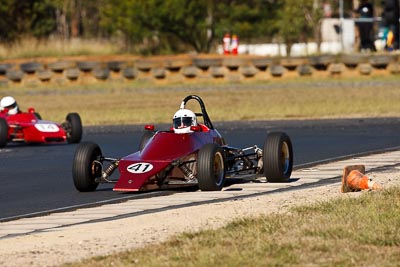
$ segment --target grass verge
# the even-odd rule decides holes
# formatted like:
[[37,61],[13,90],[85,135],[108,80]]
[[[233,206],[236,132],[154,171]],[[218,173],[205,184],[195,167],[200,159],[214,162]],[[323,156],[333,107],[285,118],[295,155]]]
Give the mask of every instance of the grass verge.
[[0,44],[0,60],[15,59],[21,58],[30,59],[45,57],[57,57],[83,55],[114,55],[119,53],[119,44],[108,40],[88,40],[80,39],[64,40],[60,39],[46,40],[39,40],[32,38],[25,38],[16,43],[11,46]]
[[193,233],[185,233],[172,238],[166,242],[106,257],[98,257],[84,261],[73,266],[249,266],[397,266],[400,261],[400,191],[400,187],[393,187],[381,192],[371,192],[364,194],[358,198],[341,198],[333,201],[319,203],[309,206],[302,206],[291,209],[289,213],[237,220],[218,230],[209,230]]
[[33,88],[0,88],[0,95],[14,95],[22,109],[33,107],[46,119],[54,121],[62,121],[68,112],[79,112],[85,125],[140,124],[170,122],[173,114],[179,107],[181,100],[189,94],[197,94],[203,98],[212,121],[248,120],[293,119],[358,117],[387,117],[400,116],[400,81],[397,77],[385,78],[369,78],[315,80],[311,78],[257,82],[201,84],[190,83],[186,84],[154,85],[136,82],[128,83],[108,83],[92,85],[52,86]]

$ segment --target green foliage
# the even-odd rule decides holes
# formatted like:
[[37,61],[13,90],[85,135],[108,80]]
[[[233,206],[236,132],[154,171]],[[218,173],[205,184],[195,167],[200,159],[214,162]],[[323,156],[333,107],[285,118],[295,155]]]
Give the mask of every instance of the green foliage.
[[296,42],[307,42],[308,39],[313,36],[315,27],[318,27],[320,19],[322,18],[322,11],[314,6],[314,0],[284,0],[283,6],[278,12],[280,20],[277,20],[277,24],[279,35],[282,39],[283,42],[287,44],[287,50],[289,51],[291,46]]
[[0,0],[0,25],[3,29],[0,33],[0,42],[7,43],[12,43],[24,37],[33,37],[41,40],[56,36],[63,40],[78,38],[104,38],[121,41],[116,43],[122,52],[126,52],[146,54],[159,54],[189,52],[209,53],[221,42],[223,35],[227,32],[238,35],[242,42],[283,42],[288,44],[288,49],[294,43],[300,41],[306,41],[311,38],[316,39],[322,12],[321,0],[253,0],[247,1],[225,0],[106,0],[91,1],[79,0],[38,0],[32,1]]
[[165,0],[167,1],[153,0],[147,1],[139,0],[117,1],[110,0],[105,2],[105,7],[101,13],[100,26],[104,29],[106,33],[112,36],[122,34],[127,43],[139,45],[139,52],[152,54],[159,53],[163,50],[180,51],[183,47],[186,51],[188,47],[200,52],[207,52],[211,46],[207,36],[207,29],[211,27],[207,19],[208,15],[209,6],[206,2],[199,0],[194,1],[176,0]]
[[39,38],[43,38],[50,35],[56,28],[55,11],[54,7],[51,0],[42,0],[40,1],[34,1],[30,9],[30,26],[31,32],[33,36]]
[[279,19],[277,11],[282,7],[282,1],[270,1],[256,0],[238,4],[233,1],[226,0],[224,1],[219,1],[216,5],[215,20],[219,23],[216,23],[216,34],[220,39],[225,32],[230,32],[239,36],[242,41],[261,40],[268,41],[272,41],[273,37],[277,33],[277,29],[275,21]]

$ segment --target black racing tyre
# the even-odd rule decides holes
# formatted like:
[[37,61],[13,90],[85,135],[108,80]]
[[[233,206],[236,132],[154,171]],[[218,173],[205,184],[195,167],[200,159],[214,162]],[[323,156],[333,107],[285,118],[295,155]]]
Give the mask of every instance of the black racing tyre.
[[220,146],[212,143],[204,145],[198,152],[197,167],[197,176],[199,189],[203,191],[219,191],[223,188],[225,180],[225,167],[224,156],[223,151]]
[[0,118],[0,148],[2,148],[6,146],[8,139],[8,125],[7,121],[3,118]]
[[74,156],[72,168],[73,181],[75,186],[78,191],[83,192],[92,192],[97,188],[98,184],[95,180],[96,178],[101,176],[102,169],[101,164],[102,153],[100,147],[94,143],[86,142],[80,144],[77,148]]
[[66,118],[67,123],[66,124],[67,139],[68,143],[79,143],[81,139],[82,135],[82,124],[81,119],[78,113],[69,113]]
[[143,134],[140,141],[139,145],[139,149],[140,151],[143,150],[143,149],[149,140],[153,137],[155,132],[150,130],[146,130]]
[[292,171],[293,165],[293,157],[292,144],[289,136],[284,133],[280,132],[270,132],[267,136],[263,149],[263,164],[264,174],[266,177],[268,182],[285,182],[289,180]]

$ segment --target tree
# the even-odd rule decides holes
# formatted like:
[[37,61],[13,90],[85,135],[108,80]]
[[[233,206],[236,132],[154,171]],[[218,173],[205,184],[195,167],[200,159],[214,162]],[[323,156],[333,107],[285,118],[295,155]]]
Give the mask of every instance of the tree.
[[89,38],[100,36],[100,29],[99,25],[100,21],[100,10],[105,4],[102,0],[94,1],[72,0],[47,0],[52,3],[52,4],[55,9],[56,32],[58,36],[62,37],[63,39],[78,38],[82,37]]
[[46,38],[52,33],[53,33],[56,28],[56,19],[55,8],[51,0],[35,0],[37,1],[32,1],[28,11],[27,12],[29,15],[30,20],[29,23],[29,32],[35,37],[39,39]]
[[[151,39],[153,34],[151,29],[143,25],[142,21],[145,15],[143,14],[145,1],[133,0],[127,0],[123,1],[117,0],[107,0],[103,2],[103,7],[100,11],[99,26],[103,35],[110,38],[115,37],[124,39],[124,43],[125,45],[124,50],[130,52],[140,52],[132,48],[137,47],[143,44],[145,40]],[[146,48],[142,50],[148,49]]]
[[248,41],[255,40],[270,40],[277,32],[277,28],[273,22],[277,17],[276,10],[281,6],[280,1],[255,0],[238,3],[233,0],[208,1],[198,0],[187,1],[183,0],[128,0],[122,1],[106,0],[101,13],[100,25],[106,34],[115,36],[122,33],[125,38],[127,44],[135,44],[148,49],[149,53],[159,53],[163,51],[177,52],[192,49],[200,53],[208,53],[214,44],[218,43],[226,31],[233,32],[239,35],[241,39]]
[[3,29],[0,34],[0,40],[7,43],[12,43],[25,36],[32,36],[38,38],[43,38],[48,36],[55,29],[54,16],[54,9],[50,0],[23,1],[11,0],[1,0],[0,7],[0,26]]
[[16,39],[18,34],[17,30],[14,26],[15,20],[14,20],[12,15],[14,12],[14,2],[16,1],[10,0],[1,0],[0,3],[0,28],[2,29],[0,32],[0,41],[5,42],[9,42]]
[[268,42],[272,41],[277,32],[278,29],[275,22],[278,19],[276,11],[280,9],[282,5],[282,1],[274,1],[256,0],[237,3],[237,1],[229,0],[217,1],[215,18],[216,22],[216,35],[222,38],[225,32],[229,32],[233,34],[237,34],[241,40],[245,40],[246,42],[259,41]]
[[279,20],[277,22],[277,26],[279,30],[279,35],[282,40],[286,45],[287,53],[289,55],[292,45],[297,42],[307,42],[308,38],[315,35],[315,28],[319,29],[319,22],[322,16],[321,10],[314,5],[314,0],[284,0],[284,4],[282,8],[278,12],[279,16]]
[[13,0],[0,0],[0,25],[4,30],[0,32],[0,41],[12,43],[22,37],[28,36],[40,39],[45,39],[53,35],[60,37],[65,40],[72,38],[106,38],[124,41],[121,50],[125,52],[148,54],[176,53],[194,51],[201,53],[208,53],[219,43],[226,32],[238,35],[241,40],[248,43],[280,41],[286,43],[289,51],[293,43],[300,41],[306,42],[310,38],[318,39],[321,10],[317,4],[321,0],[249,0],[245,1],[229,0],[103,0],[94,1],[74,0],[31,0],[27,1]]

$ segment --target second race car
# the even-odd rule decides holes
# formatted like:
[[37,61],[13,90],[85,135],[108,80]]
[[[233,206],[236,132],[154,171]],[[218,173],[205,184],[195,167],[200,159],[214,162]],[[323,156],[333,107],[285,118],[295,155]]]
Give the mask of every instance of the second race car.
[[[172,129],[156,132],[153,125],[145,125],[145,131],[140,142],[138,151],[134,153],[121,158],[109,158],[104,156],[98,144],[89,142],[80,144],[77,148],[73,161],[72,172],[74,184],[77,190],[82,192],[95,191],[100,183],[115,183],[113,191],[140,191],[189,186],[196,186],[203,191],[217,191],[223,189],[226,179],[252,177],[256,178],[265,176],[268,182],[284,182],[289,180],[293,165],[293,157],[292,144],[288,135],[283,132],[272,132],[268,133],[262,149],[254,145],[247,148],[237,148],[229,146],[221,135],[214,127],[206,111],[205,105],[200,97],[195,95],[190,95],[183,99],[180,108],[174,115]],[[201,113],[194,113],[184,107],[189,100],[196,100],[200,106]],[[111,179],[112,173],[118,169],[120,176],[116,179]],[[201,116],[203,123],[196,122]]]
[[[82,136],[82,124],[81,119],[78,113],[71,113],[67,114],[65,121],[60,124],[45,120],[42,120],[41,116],[32,108],[29,108],[27,112],[21,112],[12,97],[4,97],[2,100],[2,104],[9,102],[6,100],[14,101],[14,104],[2,107],[0,114],[0,148],[5,147],[10,142],[35,143],[79,143]],[[10,112],[10,110],[15,110],[15,112]]]

